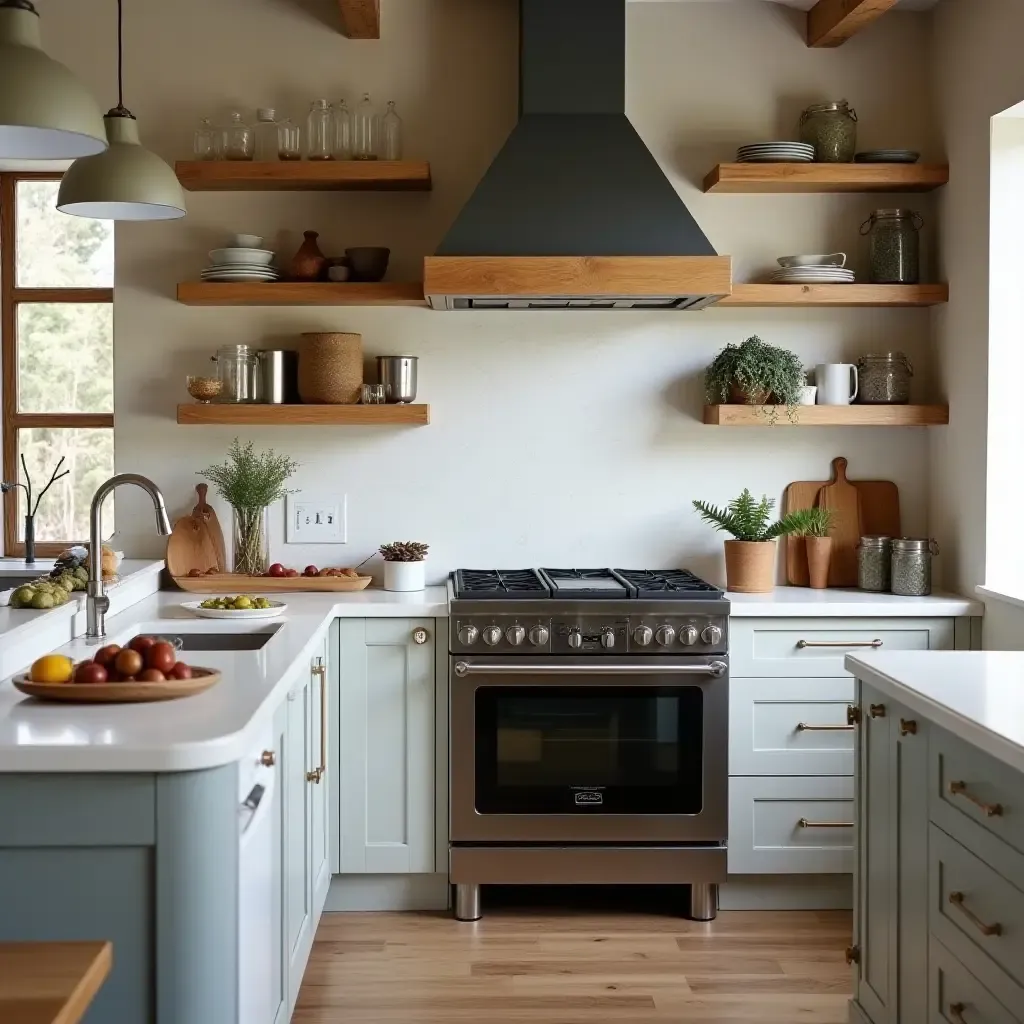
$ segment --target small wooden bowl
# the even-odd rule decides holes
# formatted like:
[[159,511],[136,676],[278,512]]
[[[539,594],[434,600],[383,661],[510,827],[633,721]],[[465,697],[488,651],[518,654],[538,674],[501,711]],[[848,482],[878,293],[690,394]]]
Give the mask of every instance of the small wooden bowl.
[[130,682],[91,684],[64,683],[60,684],[33,682],[26,676],[15,677],[12,682],[18,690],[40,700],[70,703],[135,703],[171,700],[200,693],[210,688],[220,681],[221,673],[210,669],[193,667],[193,677],[186,680],[168,680],[164,682]]

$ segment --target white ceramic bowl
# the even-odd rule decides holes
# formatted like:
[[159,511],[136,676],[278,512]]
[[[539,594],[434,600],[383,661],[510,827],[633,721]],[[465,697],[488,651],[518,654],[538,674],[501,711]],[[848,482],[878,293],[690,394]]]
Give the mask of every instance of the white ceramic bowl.
[[351,269],[346,265],[336,265],[328,268],[328,276],[330,281],[338,283],[345,282],[350,279]]
[[834,253],[825,255],[818,254],[812,255],[800,255],[781,257],[777,259],[778,264],[784,268],[829,266],[834,267],[845,267],[847,257],[845,253]]
[[219,265],[243,263],[253,265],[270,266],[276,254],[272,251],[254,248],[236,247],[230,247],[210,251],[208,255],[212,265]]
[[234,247],[261,249],[264,237],[250,234],[238,234],[233,236],[231,244]]

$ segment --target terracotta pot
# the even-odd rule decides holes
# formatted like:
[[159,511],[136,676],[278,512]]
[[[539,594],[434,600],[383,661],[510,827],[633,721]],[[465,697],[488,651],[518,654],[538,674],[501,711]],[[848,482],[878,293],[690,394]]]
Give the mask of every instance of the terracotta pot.
[[739,593],[768,593],[773,591],[775,585],[776,541],[752,542],[733,540],[724,542],[726,566],[727,591]]
[[747,405],[764,405],[769,404],[770,394],[767,390],[744,391],[740,385],[733,383],[730,392],[730,404]]
[[317,245],[318,232],[307,230],[304,234],[304,241],[290,262],[288,273],[289,279],[296,281],[316,281],[326,272],[327,260]]
[[363,361],[361,335],[353,333],[303,333],[299,356],[298,389],[302,403],[325,404],[355,404],[360,401],[363,379]]
[[810,587],[816,589],[824,589],[828,587],[828,582],[832,545],[832,537],[815,537],[809,536],[805,538],[810,583]]

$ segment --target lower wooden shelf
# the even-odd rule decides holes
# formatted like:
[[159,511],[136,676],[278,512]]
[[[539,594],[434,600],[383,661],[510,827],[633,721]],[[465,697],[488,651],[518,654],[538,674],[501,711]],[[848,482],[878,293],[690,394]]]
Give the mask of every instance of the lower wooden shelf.
[[893,427],[900,426],[935,426],[949,424],[949,406],[937,405],[861,405],[839,406],[798,406],[793,410],[792,419],[786,407],[775,407],[776,417],[773,424],[770,419],[773,406],[713,405],[704,407],[703,424],[721,426],[785,426],[808,427],[833,426]]
[[767,307],[771,306],[796,307],[876,306],[881,307],[925,307],[949,302],[949,284],[895,285],[859,284],[792,285],[776,284],[735,284],[731,295],[721,300],[712,307]]
[[262,425],[295,426],[306,425],[369,426],[390,425],[419,426],[428,424],[430,419],[430,406],[425,404],[343,405],[328,405],[210,404],[188,403],[177,406],[177,423],[188,425]]
[[403,306],[426,307],[422,282],[335,283],[331,282],[248,282],[240,283],[199,281],[179,283],[177,287],[177,302],[193,306]]

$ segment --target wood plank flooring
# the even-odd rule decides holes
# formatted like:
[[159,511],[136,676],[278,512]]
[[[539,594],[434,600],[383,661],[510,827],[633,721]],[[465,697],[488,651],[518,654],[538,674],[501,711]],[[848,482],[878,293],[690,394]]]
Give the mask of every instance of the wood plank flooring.
[[293,1018],[294,1024],[381,1024],[478,1021],[482,1024],[635,1024],[640,1021],[671,1022],[845,1024],[853,978],[843,954],[851,939],[851,918],[848,912],[721,912],[715,922],[699,923],[668,916],[640,914],[617,915],[497,909],[475,924],[458,923],[447,914],[324,914]]

